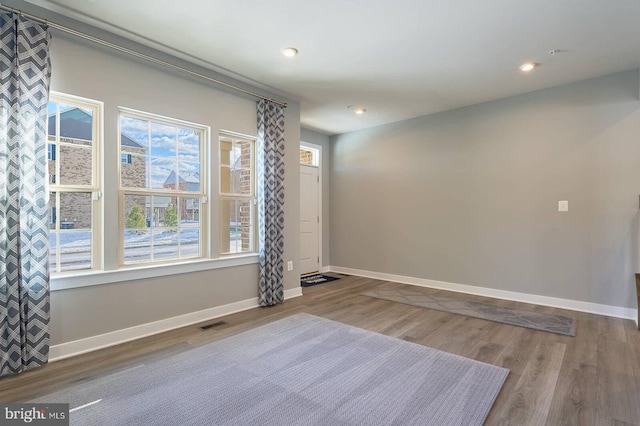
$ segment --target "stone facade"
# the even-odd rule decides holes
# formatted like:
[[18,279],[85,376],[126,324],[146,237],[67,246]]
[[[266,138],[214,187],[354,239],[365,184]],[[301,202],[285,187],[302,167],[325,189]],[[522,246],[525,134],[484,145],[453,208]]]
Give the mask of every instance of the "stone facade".
[[[240,192],[243,194],[252,194],[252,178],[251,174],[252,164],[252,143],[241,143],[240,170],[236,172],[238,176]],[[252,204],[253,203],[245,201],[241,203],[239,212],[241,227],[241,247],[243,252],[251,251],[251,240],[253,229],[247,225],[251,224]]]
[[[121,186],[125,188],[146,188],[147,184],[146,173],[146,150],[143,146],[138,147],[132,146],[121,146],[120,171]],[[146,196],[134,195],[129,195],[125,197],[124,213],[126,222],[126,218],[134,205],[138,205],[145,214],[145,219],[151,219],[151,216],[147,210],[146,205]]]
[[[50,158],[48,162],[49,180],[50,184],[92,186],[92,142],[86,140],[65,138],[61,138],[56,145],[56,136],[49,136],[49,145]],[[58,216],[61,229],[91,229],[92,212],[91,193],[83,192],[60,192],[60,209],[56,212],[56,201],[55,194],[53,191],[50,196],[50,229],[55,229]],[[58,174],[56,174],[56,166],[59,161],[59,167]]]
[[[87,141],[65,138],[60,138],[61,143],[56,144],[55,137],[49,137],[50,144],[55,152],[53,159],[48,161],[49,177],[50,184],[71,185],[92,185],[92,156],[91,141]],[[50,200],[50,211],[51,229],[55,228],[56,217],[60,216],[60,228],[65,229],[91,229],[92,206],[90,193],[80,192],[61,192],[60,207],[60,212],[55,211],[55,199],[53,191]],[[143,155],[131,155],[131,163],[121,163],[123,185],[144,188],[146,184],[146,160],[144,155],[145,149],[129,147],[129,151],[136,151]],[[145,207],[145,196],[127,197],[125,205],[125,217],[134,204],[139,204],[143,211]],[[56,174],[57,162],[60,162],[59,175]]]

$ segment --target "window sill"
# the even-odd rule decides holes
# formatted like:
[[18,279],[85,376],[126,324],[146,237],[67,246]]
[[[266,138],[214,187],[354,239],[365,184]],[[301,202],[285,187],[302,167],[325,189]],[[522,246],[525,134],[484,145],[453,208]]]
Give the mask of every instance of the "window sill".
[[253,264],[259,263],[258,253],[215,259],[201,259],[193,261],[170,264],[128,267],[116,270],[106,271],[96,271],[60,273],[50,276],[50,291],[56,291],[98,285],[115,283],[140,279],[145,279],[194,272]]

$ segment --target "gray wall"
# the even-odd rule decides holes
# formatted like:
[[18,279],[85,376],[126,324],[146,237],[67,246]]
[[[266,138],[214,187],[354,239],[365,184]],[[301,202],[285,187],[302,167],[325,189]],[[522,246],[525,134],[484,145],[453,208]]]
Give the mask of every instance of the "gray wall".
[[330,141],[329,136],[307,129],[302,128],[301,131],[301,141],[317,145],[322,146],[321,170],[322,176],[322,263],[321,267],[327,267],[331,265],[330,260]]
[[[108,230],[117,230],[118,180],[117,133],[118,107],[126,107],[207,125],[211,127],[210,176],[212,224],[218,224],[217,181],[217,136],[220,129],[256,135],[256,99],[217,89],[212,86],[177,75],[56,33],[51,47],[52,67],[51,90],[93,99],[104,101],[104,160],[111,167],[104,167],[104,239],[105,252],[104,269],[117,269],[118,233]],[[62,290],[52,291],[51,344],[58,344],[257,297],[258,268],[256,264],[214,270]],[[290,101],[285,117],[286,159],[285,184],[285,260],[297,260],[299,249],[299,147],[300,133],[299,104]],[[299,288],[299,269],[295,261],[295,270],[285,273],[285,290]],[[212,247],[217,247],[217,226],[210,226],[209,233]]]
[[[634,276],[638,263],[638,195],[640,191],[640,113],[638,69],[474,106],[332,137],[331,142],[331,264],[337,266],[617,306],[635,309]],[[569,200],[569,212],[558,213],[558,200]]]

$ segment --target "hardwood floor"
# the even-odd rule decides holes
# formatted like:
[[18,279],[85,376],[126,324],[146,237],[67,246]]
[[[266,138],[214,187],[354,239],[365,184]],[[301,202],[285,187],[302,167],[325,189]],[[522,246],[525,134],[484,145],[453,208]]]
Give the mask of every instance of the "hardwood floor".
[[24,401],[47,394],[58,388],[111,373],[160,357],[165,357],[298,312],[308,313],[507,368],[510,373],[491,411],[486,423],[490,425],[640,425],[640,332],[633,321],[563,310],[428,289],[420,289],[426,293],[493,302],[505,306],[566,315],[577,319],[576,337],[569,337],[435,311],[362,296],[361,292],[370,288],[402,285],[371,279],[343,276],[341,280],[302,289],[305,295],[270,308],[258,308],[210,321],[205,324],[223,320],[226,324],[203,331],[199,324],[53,363],[37,370],[0,380],[0,402]]

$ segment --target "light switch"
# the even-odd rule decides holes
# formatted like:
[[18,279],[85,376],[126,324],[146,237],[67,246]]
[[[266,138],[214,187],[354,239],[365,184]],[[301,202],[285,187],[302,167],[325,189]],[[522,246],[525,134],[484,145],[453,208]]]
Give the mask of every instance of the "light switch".
[[559,201],[558,204],[558,211],[563,212],[569,211],[568,210],[568,201],[564,200],[566,201]]

